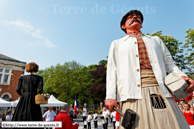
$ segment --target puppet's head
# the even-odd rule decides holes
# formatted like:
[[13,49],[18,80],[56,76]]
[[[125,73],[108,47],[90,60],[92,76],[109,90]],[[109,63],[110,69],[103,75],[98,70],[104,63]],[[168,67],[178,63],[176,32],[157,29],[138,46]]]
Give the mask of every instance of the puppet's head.
[[132,10],[130,11],[124,15],[120,23],[120,26],[122,30],[126,33],[128,32],[126,31],[140,31],[140,30],[142,27],[143,20],[143,16],[141,12],[137,10]]
[[26,68],[26,72],[34,73],[38,72],[39,67],[36,63],[32,62],[31,62],[27,64]]

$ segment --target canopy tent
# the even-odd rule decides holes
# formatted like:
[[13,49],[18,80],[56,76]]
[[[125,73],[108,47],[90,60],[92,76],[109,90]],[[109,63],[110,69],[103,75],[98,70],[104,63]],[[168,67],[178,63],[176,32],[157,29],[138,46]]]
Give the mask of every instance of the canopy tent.
[[11,103],[1,98],[0,99],[0,107],[11,107]]
[[56,106],[64,106],[64,104],[68,104],[67,103],[60,101],[57,99],[56,99],[52,94],[48,100],[48,104],[42,104],[39,106],[43,107]]
[[[43,104],[39,105],[42,107],[57,106],[64,106],[64,104],[68,104],[67,103],[60,101],[57,99],[56,99],[52,94],[48,100],[48,104]],[[0,98],[0,107],[12,107],[10,106],[15,107],[16,107],[19,101],[20,100],[11,101],[9,102],[4,100]]]
[[9,101],[11,102],[11,106],[14,107],[16,107],[19,101],[19,99],[14,101]]

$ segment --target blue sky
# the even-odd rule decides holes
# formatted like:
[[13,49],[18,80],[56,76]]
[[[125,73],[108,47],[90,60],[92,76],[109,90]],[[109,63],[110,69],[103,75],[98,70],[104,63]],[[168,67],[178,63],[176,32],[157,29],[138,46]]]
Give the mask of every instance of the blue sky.
[[151,34],[162,29],[163,34],[172,36],[178,40],[184,43],[186,33],[184,32],[187,30],[194,27],[194,15],[193,10],[194,4],[194,0],[172,0],[168,1],[154,0],[133,0],[87,0],[30,0],[0,0],[0,53],[25,62],[29,62],[33,61],[40,65],[40,70],[58,63],[62,64],[65,62],[74,60],[86,66],[93,64],[98,64],[99,61],[105,59],[108,54],[110,45],[112,41],[126,35],[120,28],[120,21],[123,15],[132,9],[138,9],[143,13],[144,17],[142,32]]

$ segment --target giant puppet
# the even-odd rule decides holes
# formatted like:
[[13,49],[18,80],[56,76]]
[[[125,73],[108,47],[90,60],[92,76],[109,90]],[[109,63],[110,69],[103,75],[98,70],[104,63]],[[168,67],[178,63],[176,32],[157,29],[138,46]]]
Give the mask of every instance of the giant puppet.
[[[120,27],[127,35],[120,39],[113,41],[110,48],[109,52],[107,68],[107,73],[106,96],[105,105],[110,109],[108,110],[113,111],[113,106],[118,106],[115,98],[123,104],[121,109],[123,113],[129,108],[136,112],[137,114],[135,122],[132,128],[139,129],[189,129],[187,122],[179,108],[169,92],[165,86],[163,80],[168,73],[175,73],[183,78],[190,86],[184,91],[190,93],[194,90],[194,82],[192,79],[188,78],[186,74],[179,70],[177,66],[174,63],[172,56],[163,42],[159,37],[155,36],[144,35],[140,30],[144,19],[142,13],[137,10],[132,10],[125,14],[120,23]],[[124,128],[120,126],[120,129]]]

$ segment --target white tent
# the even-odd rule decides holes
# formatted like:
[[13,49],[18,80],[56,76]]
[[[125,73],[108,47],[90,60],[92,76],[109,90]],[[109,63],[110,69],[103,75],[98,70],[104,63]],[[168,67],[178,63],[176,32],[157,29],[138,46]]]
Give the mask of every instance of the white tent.
[[11,103],[1,98],[0,99],[0,107],[11,107]]
[[19,101],[19,98],[18,100],[12,101],[10,101],[12,106],[12,107],[16,107]]
[[64,106],[64,104],[68,104],[67,103],[60,101],[57,99],[56,99],[52,94],[48,100],[48,104],[42,104],[39,106],[43,107],[56,106]]

